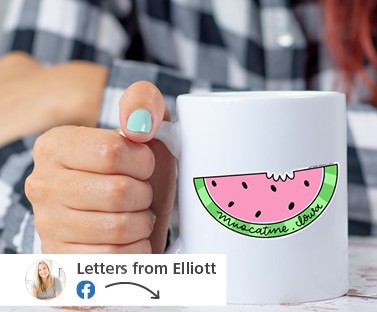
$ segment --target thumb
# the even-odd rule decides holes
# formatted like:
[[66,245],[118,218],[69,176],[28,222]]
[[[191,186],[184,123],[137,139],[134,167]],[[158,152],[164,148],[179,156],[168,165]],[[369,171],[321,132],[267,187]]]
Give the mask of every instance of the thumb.
[[133,84],[126,89],[121,98],[119,104],[120,123],[121,129],[128,139],[135,142],[139,142],[143,143],[151,140],[160,126],[163,119],[169,119],[169,113],[166,107],[163,97],[157,87],[152,83],[145,81],[141,81]]

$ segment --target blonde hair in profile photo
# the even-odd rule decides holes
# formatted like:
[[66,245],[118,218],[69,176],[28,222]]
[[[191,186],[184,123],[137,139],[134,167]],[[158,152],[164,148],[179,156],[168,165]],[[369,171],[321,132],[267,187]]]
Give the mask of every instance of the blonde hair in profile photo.
[[[54,278],[52,274],[51,275],[51,270],[49,266],[44,260],[38,262],[35,268],[35,281],[37,294],[43,292],[45,292],[51,288],[53,284],[54,280]],[[42,279],[39,274],[39,267],[42,263],[43,264],[48,268],[49,273],[46,284],[44,284]]]

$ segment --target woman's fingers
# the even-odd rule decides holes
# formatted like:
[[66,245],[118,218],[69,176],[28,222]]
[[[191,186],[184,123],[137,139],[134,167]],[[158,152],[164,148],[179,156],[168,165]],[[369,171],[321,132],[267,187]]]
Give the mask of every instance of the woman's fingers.
[[66,126],[50,130],[38,139],[34,149],[35,166],[33,172],[27,179],[25,185],[26,195],[33,205],[35,226],[43,244],[44,252],[147,252],[150,248],[150,244],[138,243],[148,240],[152,232],[155,218],[149,207],[152,201],[152,187],[146,179],[150,177],[154,170],[154,155],[148,146],[131,142],[125,139],[116,131]]
[[35,165],[39,166],[40,162],[43,166],[52,161],[62,167],[74,170],[92,172],[102,174],[117,174],[130,176],[140,180],[146,180],[151,176],[154,170],[155,161],[153,153],[147,145],[133,143],[115,131],[111,130],[98,129],[83,127],[65,126],[52,129],[37,139],[34,147]]
[[151,140],[160,126],[163,119],[169,119],[168,112],[166,108],[164,100],[160,92],[156,86],[151,83],[144,81],[133,83],[123,94],[119,103],[119,116],[121,129],[128,139],[132,141],[145,143]]
[[[57,172],[53,181],[46,183],[43,187],[46,193],[56,194],[55,200],[59,202],[65,206],[80,210],[110,212],[134,212],[147,209],[151,204],[153,197],[153,193],[151,185],[146,181],[141,181],[125,175],[105,175],[68,169]],[[136,196],[139,194],[143,196]]]
[[68,243],[93,244],[108,244],[123,245],[132,243],[149,237],[153,229],[154,218],[152,212],[149,210],[134,212],[113,213],[93,211],[85,211],[77,210],[65,207],[55,207],[51,210],[51,206],[43,207],[39,207],[39,212],[35,217],[35,225],[40,235],[46,238]]
[[128,139],[134,142],[138,142],[147,143],[155,155],[155,169],[153,174],[149,179],[153,189],[153,200],[150,207],[156,216],[156,220],[153,233],[150,238],[153,252],[158,253],[163,252],[166,245],[166,239],[170,218],[172,208],[175,196],[176,184],[176,165],[175,160],[162,143],[156,140],[152,140],[161,124],[162,120],[169,120],[170,117],[163,98],[160,92],[156,86],[146,81],[142,81],[133,84],[125,91],[120,100],[119,107],[121,129]]

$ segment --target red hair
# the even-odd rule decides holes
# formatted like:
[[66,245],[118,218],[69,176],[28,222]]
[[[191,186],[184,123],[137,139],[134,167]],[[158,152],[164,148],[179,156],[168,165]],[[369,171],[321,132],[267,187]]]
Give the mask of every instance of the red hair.
[[377,0],[322,0],[324,12],[324,19],[326,27],[326,38],[327,44],[336,62],[341,74],[342,82],[348,96],[352,91],[352,87],[355,81],[356,77],[360,77],[370,91],[371,95],[370,102],[377,106],[377,81],[371,77],[367,73],[364,66],[366,63],[370,64],[375,72],[377,72],[377,53],[373,41],[376,37],[377,21]]

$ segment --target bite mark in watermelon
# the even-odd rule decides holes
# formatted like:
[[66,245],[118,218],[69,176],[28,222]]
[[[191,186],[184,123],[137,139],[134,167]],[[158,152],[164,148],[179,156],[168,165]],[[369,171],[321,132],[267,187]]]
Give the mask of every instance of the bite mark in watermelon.
[[268,176],[266,172],[238,175],[203,177],[194,178],[194,184],[198,197],[205,208],[216,220],[229,229],[247,236],[262,238],[270,238],[288,235],[303,229],[316,220],[328,206],[336,189],[338,178],[338,163],[324,166],[297,170],[293,172],[293,178],[275,180]]

